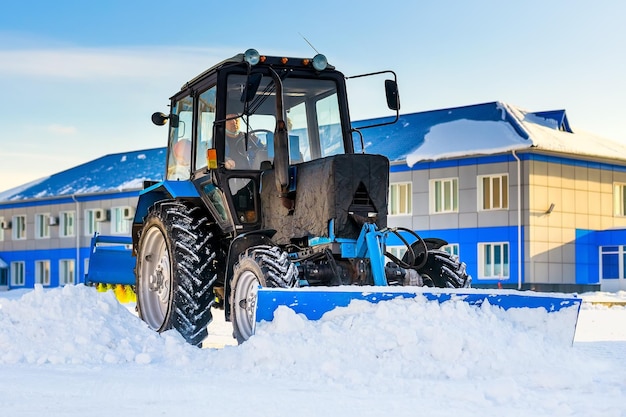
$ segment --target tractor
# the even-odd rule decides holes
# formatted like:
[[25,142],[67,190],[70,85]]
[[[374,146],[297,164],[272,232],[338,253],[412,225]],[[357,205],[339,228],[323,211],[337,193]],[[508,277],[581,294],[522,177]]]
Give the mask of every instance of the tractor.
[[[369,294],[387,293],[390,287],[436,287],[453,290],[470,288],[471,279],[460,259],[444,250],[445,240],[421,237],[412,230],[388,227],[389,160],[384,156],[355,151],[355,142],[363,142],[362,129],[398,121],[400,104],[395,72],[383,71],[354,77],[385,77],[380,89],[393,116],[384,122],[354,128],[350,119],[346,83],[347,77],[333,67],[321,53],[309,58],[269,56],[250,49],[211,67],[186,83],[170,100],[170,112],[152,114],[153,124],[169,126],[165,180],[147,184],[140,194],[130,237],[132,266],[126,269],[134,280],[138,314],[156,332],[176,329],[190,344],[200,345],[206,336],[213,308],[223,308],[226,320],[232,322],[234,336],[240,344],[254,335],[258,310],[264,307],[259,295],[266,289],[277,289],[297,297],[310,286],[330,294],[345,287],[347,295],[359,287]],[[407,248],[401,259],[386,251],[387,237],[396,236]],[[106,271],[94,269],[92,281],[118,283],[120,278],[106,278]],[[92,258],[103,254],[94,243]]]

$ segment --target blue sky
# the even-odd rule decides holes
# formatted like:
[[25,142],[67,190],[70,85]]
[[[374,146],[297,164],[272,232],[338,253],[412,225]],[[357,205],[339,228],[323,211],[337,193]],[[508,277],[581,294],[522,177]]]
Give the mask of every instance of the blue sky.
[[[186,81],[218,61],[253,47],[265,54],[308,56],[315,54],[302,36],[328,57],[329,62],[349,75],[392,68],[398,74],[403,114],[500,100],[530,111],[566,109],[572,127],[626,143],[626,129],[621,122],[626,92],[626,27],[621,20],[626,13],[626,3],[617,1],[529,0],[524,2],[440,0],[408,1],[328,1],[306,2],[293,0],[220,2],[210,0],[173,2],[136,0],[91,2],[79,0],[24,1],[3,3],[0,16],[0,118],[3,128],[0,137],[0,191],[67,169],[106,154],[164,146],[166,130],[152,125],[149,118],[153,111],[166,111],[169,97]],[[363,103],[353,103],[352,119],[378,116]]]

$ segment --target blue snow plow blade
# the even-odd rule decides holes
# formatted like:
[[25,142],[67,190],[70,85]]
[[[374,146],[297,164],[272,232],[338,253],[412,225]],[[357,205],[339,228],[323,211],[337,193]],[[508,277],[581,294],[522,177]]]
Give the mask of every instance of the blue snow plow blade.
[[85,276],[85,284],[93,284],[97,283],[108,284],[135,285],[135,276],[134,271],[135,263],[135,259],[130,248],[132,241],[129,236],[107,236],[95,234],[91,240],[91,248],[89,260],[89,268]]
[[421,295],[430,301],[437,301],[441,303],[452,300],[460,300],[471,305],[480,306],[486,302],[493,306],[497,306],[505,310],[516,308],[528,308],[532,309],[543,308],[549,313],[558,312],[565,308],[574,307],[575,315],[573,326],[575,327],[582,299],[573,295],[529,292],[531,291],[499,290],[488,291],[477,289],[466,289],[458,290],[427,288],[419,287],[410,292],[405,288],[396,290],[386,289],[382,292],[380,287],[369,287],[357,289],[341,287],[333,287],[322,290],[305,288],[294,289],[259,288],[257,301],[256,322],[273,320],[275,310],[280,306],[286,306],[310,320],[318,320],[327,312],[337,307],[347,307],[352,300],[363,300],[373,303],[390,300],[396,298],[414,298]]

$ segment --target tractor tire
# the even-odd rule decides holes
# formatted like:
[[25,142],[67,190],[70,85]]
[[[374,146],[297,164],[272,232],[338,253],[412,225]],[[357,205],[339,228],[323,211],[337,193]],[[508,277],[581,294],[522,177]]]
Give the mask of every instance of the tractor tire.
[[214,224],[201,209],[187,202],[168,200],[154,204],[148,211],[140,235],[137,250],[136,283],[137,303],[139,317],[158,333],[174,328],[192,345],[199,346],[207,335],[207,326],[212,320],[211,306],[214,301],[213,290],[217,277],[217,241]]
[[428,250],[426,262],[416,271],[422,276],[425,286],[444,288],[469,288],[471,284],[471,277],[467,274],[465,263],[461,262],[458,256],[449,254],[448,252],[436,249]]
[[297,268],[289,259],[287,253],[279,248],[265,245],[249,247],[244,254],[240,255],[239,261],[235,264],[234,269],[230,295],[231,319],[233,327],[233,335],[240,344],[249,339],[254,333],[256,321],[255,317],[258,286],[276,288],[290,288],[298,286]]

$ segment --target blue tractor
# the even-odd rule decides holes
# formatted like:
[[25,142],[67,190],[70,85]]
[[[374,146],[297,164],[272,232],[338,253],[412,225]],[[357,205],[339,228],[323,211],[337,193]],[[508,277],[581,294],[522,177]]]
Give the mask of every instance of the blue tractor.
[[[423,239],[412,231],[387,227],[389,161],[385,156],[354,152],[354,141],[363,140],[359,130],[352,127],[348,106],[345,76],[328,63],[323,55],[301,58],[262,55],[252,49],[217,64],[183,85],[171,99],[169,114],[155,113],[151,118],[156,125],[169,125],[166,180],[147,185],[140,195],[132,229],[132,267],[126,268],[135,286],[139,316],[158,333],[174,327],[190,344],[199,345],[206,336],[213,307],[224,308],[226,320],[232,322],[234,337],[241,343],[253,336],[258,311],[266,309],[260,296],[264,289],[281,289],[290,296],[291,306],[305,287],[319,287],[329,294],[353,294],[355,286],[367,286],[366,293],[386,293],[390,286],[469,288],[471,280],[459,258],[441,249],[447,242],[435,238]],[[386,123],[395,123],[399,116],[399,98],[395,74],[389,70],[360,76],[383,76],[386,105],[396,114]],[[386,241],[391,234],[407,245],[401,259],[386,251]],[[333,297],[316,297],[311,304],[316,313],[333,307]],[[119,273],[107,280],[106,268],[93,271],[95,282],[121,282]],[[100,252],[95,247],[92,256],[97,258]]]

